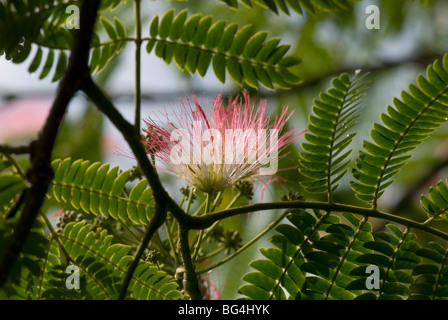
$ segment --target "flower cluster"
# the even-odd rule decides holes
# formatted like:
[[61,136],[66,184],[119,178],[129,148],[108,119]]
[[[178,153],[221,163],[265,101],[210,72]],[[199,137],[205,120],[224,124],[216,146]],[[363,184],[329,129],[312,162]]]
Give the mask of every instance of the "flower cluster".
[[259,104],[250,103],[249,93],[245,92],[243,98],[229,98],[227,106],[224,105],[221,94],[215,97],[211,108],[201,106],[196,97],[191,100],[180,101],[179,111],[173,113],[172,118],[166,113],[167,123],[161,124],[150,118],[145,119],[146,128],[144,129],[145,137],[141,142],[146,146],[146,150],[167,166],[161,170],[186,180],[191,186],[208,193],[214,193],[234,186],[238,180],[251,180],[259,176],[272,176],[278,170],[278,160],[285,155],[279,155],[282,150],[302,133],[293,134],[293,128],[286,132],[281,133],[292,112],[288,113],[288,107],[284,107],[280,115],[271,122],[266,115],[266,102],[261,100]]

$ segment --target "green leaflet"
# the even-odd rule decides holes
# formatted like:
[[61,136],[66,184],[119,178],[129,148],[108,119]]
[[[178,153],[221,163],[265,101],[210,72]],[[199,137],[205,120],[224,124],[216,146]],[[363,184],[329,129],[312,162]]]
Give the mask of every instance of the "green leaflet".
[[428,195],[429,197],[422,195],[420,201],[421,205],[425,210],[428,214],[431,219],[440,219],[447,220],[448,218],[447,214],[448,206],[448,188],[446,182],[441,180],[437,183],[436,187],[432,186],[429,188]]
[[26,188],[26,185],[22,178],[16,175],[12,174],[6,175],[0,175],[0,211],[1,213],[7,210],[12,204],[16,198],[18,194]]
[[315,13],[315,11],[332,12],[350,9],[356,0],[220,0],[233,8],[238,8],[240,2],[250,8],[256,5],[262,8],[270,10],[278,14],[281,11],[289,15],[291,9],[298,14],[303,15],[304,8],[311,13]]
[[409,157],[408,153],[413,150],[443,123],[446,121],[448,114],[447,110],[448,100],[448,55],[444,55],[442,62],[436,61],[426,69],[426,78],[421,75],[417,76],[417,85],[409,85],[409,92],[402,91],[401,99],[394,98],[394,107],[389,106],[386,113],[381,114],[381,123],[375,123],[370,133],[372,141],[365,141],[364,148],[360,152],[352,173],[356,180],[351,182],[351,186],[359,199],[372,202],[374,207],[387,186],[391,185],[394,176],[406,162]]
[[71,290],[66,287],[66,280],[69,275],[66,271],[66,265],[61,258],[61,251],[57,242],[52,238],[48,246],[47,253],[40,279],[36,284],[37,290],[37,295],[36,299],[42,300],[83,299],[90,299],[91,297],[85,288],[80,287],[80,290]]
[[[218,79],[223,82],[226,78],[225,73],[238,84],[257,88],[260,84],[270,89],[277,87],[287,89],[300,82],[299,77],[288,70],[301,62],[297,59],[286,55],[289,49],[287,45],[279,45],[279,40],[265,41],[266,33],[254,33],[250,26],[239,27],[234,23],[227,24],[224,20],[213,23],[211,16],[193,15],[188,18],[185,9],[175,16],[171,9],[162,17],[155,16],[151,23],[146,48],[149,54],[155,47],[156,55],[168,63],[174,61],[181,70],[186,70],[192,74],[197,73],[204,77],[211,63]],[[18,32],[3,32],[4,36],[0,41],[0,52],[5,52],[7,56],[17,63],[23,62],[31,55],[33,56],[29,66],[30,73],[39,72],[40,80],[52,75],[52,81],[58,81],[63,75],[67,65],[68,50],[70,50],[73,38],[73,32],[65,27],[67,16],[65,9],[71,2],[53,2],[53,8],[39,12],[43,5],[43,1],[26,2],[26,6],[17,1],[18,11],[24,15],[18,22],[7,18],[9,8],[1,8],[0,17],[5,16],[7,30],[14,30]],[[101,15],[93,38],[89,64],[92,73],[99,73],[123,50],[129,40],[122,22],[116,17],[111,21]],[[107,9],[112,9],[119,5],[119,1],[111,1],[102,5],[101,12]],[[37,44],[37,51],[32,50],[32,44]],[[216,66],[217,62],[225,64],[221,67]],[[22,37],[27,41],[21,44]],[[33,12],[32,16],[26,12]],[[106,35],[108,39],[101,39]],[[222,58],[214,59],[218,55]]]
[[55,11],[57,11],[57,3],[48,4],[47,1],[40,0],[40,1],[17,1],[10,3],[0,2],[0,20],[3,22],[0,27],[0,31],[3,35],[0,41],[0,52],[18,63],[23,62],[26,55],[24,50],[21,53],[21,44],[24,39],[27,45],[35,41],[38,36],[40,31],[51,14],[51,10],[43,10],[45,4],[47,5]]
[[[52,81],[58,81],[62,76],[66,68],[68,51],[71,47],[73,36],[72,30],[66,27],[67,19],[73,11],[67,10],[72,5],[78,6],[78,1],[53,1],[37,0],[33,1],[26,0],[6,3],[0,3],[0,19],[3,23],[0,27],[0,31],[3,35],[0,41],[0,52],[15,63],[23,63],[33,52],[31,44],[37,45],[37,51],[29,67],[30,73],[35,73],[41,66],[40,79],[50,76],[54,70]],[[100,55],[102,59],[92,59],[94,63],[90,69],[100,71],[109,60],[124,48],[125,42],[118,42],[110,45],[106,45],[104,49],[94,55]],[[124,38],[126,34],[122,23],[116,17],[113,24],[101,17],[101,26],[113,41]],[[114,0],[101,3],[99,12],[116,8],[122,1]],[[46,55],[46,59],[42,59],[43,51]],[[94,39],[98,39],[98,35],[94,35]],[[100,42],[96,41],[96,46]]]
[[[276,248],[260,249],[261,253],[268,259],[253,261],[250,265],[261,273],[256,276],[245,276],[243,280],[250,283],[241,287],[239,292],[250,298],[277,299],[326,299],[345,299],[351,298],[355,296],[343,288],[354,278],[348,273],[356,267],[352,260],[364,252],[369,251],[361,246],[369,238],[370,226],[365,222],[358,225],[357,229],[352,226],[342,224],[338,216],[327,214],[315,216],[304,210],[294,210],[287,217],[291,224],[280,225],[276,228],[277,233],[269,240]],[[319,231],[326,231],[326,235],[320,236]],[[359,223],[357,218],[351,216],[351,220],[355,219]],[[352,238],[356,232],[357,236]]]
[[[374,232],[367,219],[360,219],[349,212],[342,215],[348,221],[343,223],[339,216],[328,213],[322,215],[317,212],[312,214],[304,210],[293,210],[287,217],[290,223],[277,226],[276,232],[269,240],[274,247],[259,249],[264,258],[251,261],[250,266],[255,270],[248,273],[241,279],[247,283],[239,287],[239,293],[248,299],[268,300],[273,299],[335,299],[339,300],[368,299],[446,299],[448,292],[448,283],[447,250],[437,243],[431,242],[424,249],[417,243],[415,235],[392,224],[387,225],[387,232]],[[379,279],[378,287],[367,289],[367,283],[371,283],[371,272],[366,269],[369,265],[377,267]]]
[[[43,299],[46,291],[53,287],[49,282],[49,271],[53,269],[55,261],[54,251],[52,245],[52,241],[48,239],[44,234],[44,226],[40,219],[36,219],[27,238],[20,254],[16,261],[12,272],[7,282],[0,290],[0,296],[14,300],[20,300]],[[4,254],[3,253],[11,235],[10,231],[17,222],[17,218],[0,223],[0,254]]]
[[228,23],[222,20],[213,23],[212,17],[195,14],[188,18],[186,9],[174,16],[174,10],[169,10],[160,18],[156,15],[150,24],[148,43],[146,47],[148,54],[154,49],[156,56],[162,59],[168,64],[174,61],[179,69],[205,76],[211,63],[214,72],[219,81],[226,82],[226,72],[234,82],[242,86],[247,85],[256,89],[260,84],[272,90],[274,86],[287,89],[300,82],[300,78],[289,70],[300,62],[297,58],[287,55],[289,45],[279,45],[281,39],[275,38],[266,40],[267,34],[263,32],[254,33],[250,24],[240,27],[235,23]]
[[105,30],[109,38],[109,41],[100,42],[100,36],[95,33],[92,42],[92,49],[89,62],[90,69],[92,73],[98,73],[102,71],[114,57],[116,57],[125,47],[127,42],[125,40],[127,32],[121,21],[115,17],[113,23],[104,17],[101,17],[99,25]]
[[[72,223],[68,224],[60,237],[64,246],[70,257],[84,274],[86,290],[90,294],[92,299],[114,299],[118,294],[123,280],[130,264],[133,258],[128,254],[132,247],[112,243],[112,236],[108,235],[105,230],[93,231],[93,225],[88,225],[84,221],[76,224]],[[179,299],[183,296],[177,289],[177,284],[165,273],[161,271],[155,266],[147,262],[141,261],[134,273],[128,290],[130,294],[131,298],[140,300]]]
[[116,219],[120,219],[125,222],[128,219],[137,224],[141,224],[146,225],[149,221],[153,214],[152,190],[147,186],[146,180],[139,181],[131,190],[129,196],[124,195],[124,189],[130,174],[130,170],[118,173],[118,166],[110,169],[108,164],[101,165],[97,162],[92,164],[88,161],[77,160],[72,162],[70,158],[54,160],[52,164],[55,176],[48,194],[51,196],[64,207],[68,206],[89,213],[96,215],[101,214],[105,217],[111,216]]
[[[68,51],[71,46],[71,40],[67,42],[67,39],[71,39],[72,35],[66,29],[62,29],[55,43],[55,38],[54,34],[42,35],[35,41],[39,46],[29,66],[29,72],[33,73],[40,69],[39,79],[43,79],[49,76],[54,68],[52,80],[54,82],[59,80],[64,73],[68,62]],[[93,48],[91,54],[89,63],[91,71],[97,73],[103,70],[107,63],[122,51],[126,45],[126,41],[122,41],[126,36],[126,31],[122,23],[116,17],[113,24],[103,17],[101,17],[101,24],[110,38],[110,42],[100,45],[98,35],[94,35]],[[27,50],[25,54],[21,49],[20,54],[24,58],[31,54],[31,50]],[[19,57],[15,59],[16,64],[23,61]],[[46,48],[49,45],[49,49]]]
[[319,100],[315,100],[309,120],[308,130],[304,137],[308,141],[302,144],[304,151],[299,153],[299,170],[301,174],[312,180],[302,181],[301,184],[308,192],[327,192],[330,194],[339,186],[338,182],[344,175],[350,162],[349,156],[351,152],[345,150],[354,138],[355,134],[348,131],[356,124],[356,119],[358,115],[360,100],[364,95],[365,87],[360,78],[353,77],[352,79],[345,73],[332,80],[332,87],[327,92],[320,95]]

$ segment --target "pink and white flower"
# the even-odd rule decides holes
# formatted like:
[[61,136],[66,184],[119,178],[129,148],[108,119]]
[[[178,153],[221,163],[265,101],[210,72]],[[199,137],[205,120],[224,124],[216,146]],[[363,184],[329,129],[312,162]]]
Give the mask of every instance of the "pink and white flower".
[[217,192],[233,186],[238,180],[251,179],[261,176],[272,176],[278,170],[278,160],[284,156],[279,153],[302,133],[293,134],[293,129],[281,134],[286,123],[293,113],[288,113],[288,107],[284,107],[280,115],[271,122],[269,117],[265,117],[266,107],[266,102],[262,101],[257,105],[250,102],[249,94],[245,91],[244,98],[229,98],[228,103],[225,107],[221,95],[215,97],[211,108],[201,106],[195,96],[192,102],[188,99],[180,102],[180,110],[171,117],[166,114],[168,122],[164,125],[157,123],[154,119],[150,118],[144,120],[147,127],[144,129],[145,137],[142,142],[146,145],[147,151],[167,166],[161,170],[185,180],[192,186],[204,192],[211,193]]

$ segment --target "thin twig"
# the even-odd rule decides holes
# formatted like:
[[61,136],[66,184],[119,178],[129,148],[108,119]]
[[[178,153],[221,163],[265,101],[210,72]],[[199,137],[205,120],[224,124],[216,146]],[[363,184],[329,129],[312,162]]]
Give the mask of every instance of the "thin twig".
[[156,203],[155,206],[155,213],[149,224],[146,232],[134,256],[134,258],[126,273],[126,275],[118,297],[119,300],[123,300],[125,297],[132,278],[135,271],[139,263],[142,256],[155,232],[162,226],[165,221],[167,213],[166,206],[162,204]]
[[12,146],[5,144],[0,144],[0,153],[7,154],[14,154],[19,155],[28,154],[30,153],[30,149],[29,145],[19,146]]
[[270,231],[280,223],[286,216],[286,215],[290,213],[290,210],[286,210],[274,221],[270,223],[267,227],[251,240],[244,245],[233,253],[217,263],[208,267],[197,272],[197,274],[202,274],[222,265],[227,262],[231,260],[237,256],[248,248],[253,244],[256,242],[263,236]]
[[136,34],[135,45],[135,87],[134,98],[135,118],[134,122],[135,132],[140,135],[141,108],[141,47],[142,43],[141,24],[141,14],[140,10],[141,6],[141,0],[134,0],[134,10],[135,30]]
[[348,212],[365,216],[383,219],[401,224],[402,225],[414,228],[430,233],[443,239],[448,240],[448,234],[437,229],[429,227],[423,222],[419,222],[384,212],[368,208],[364,208],[356,206],[343,204],[322,202],[292,201],[287,202],[282,202],[260,203],[243,206],[216,212],[196,217],[190,217],[189,226],[192,229],[202,229],[210,226],[217,221],[230,217],[257,211],[279,209],[291,209],[295,208],[308,209],[315,209],[336,212]]

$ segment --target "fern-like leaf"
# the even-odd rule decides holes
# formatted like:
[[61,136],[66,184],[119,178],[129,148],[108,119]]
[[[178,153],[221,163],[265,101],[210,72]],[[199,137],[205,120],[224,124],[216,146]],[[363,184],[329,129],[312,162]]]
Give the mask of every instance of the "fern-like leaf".
[[156,55],[168,63],[174,60],[177,66],[182,70],[186,70],[192,74],[196,72],[203,77],[211,64],[217,78],[224,83],[226,78],[226,71],[232,80],[239,85],[246,85],[257,88],[259,83],[268,88],[273,89],[274,85],[281,88],[289,88],[301,80],[288,69],[299,63],[298,59],[292,56],[285,56],[290,46],[280,44],[280,38],[273,38],[266,40],[267,32],[254,33],[250,24],[239,28],[236,23],[228,23],[222,20],[212,23],[212,17],[195,14],[187,18],[187,11],[183,10],[175,16],[174,11],[170,10],[164,14],[162,18],[155,16],[151,23],[149,32],[150,36],[146,49],[149,54],[154,49]]
[[405,165],[410,156],[409,152],[415,148],[442,124],[447,121],[448,111],[448,55],[444,55],[442,62],[436,61],[426,69],[426,78],[421,75],[417,76],[417,86],[411,84],[408,92],[402,92],[401,99],[394,98],[394,107],[389,106],[386,113],[381,114],[381,124],[375,123],[370,133],[373,142],[364,141],[364,149],[360,151],[353,174],[356,180],[351,183],[352,188],[360,199],[373,202],[373,207],[388,185],[392,184],[394,175]]
[[[338,216],[328,213],[321,215],[317,212],[313,214],[303,210],[296,210],[287,216],[290,224],[278,225],[277,232],[269,241],[276,247],[259,249],[266,259],[253,260],[250,264],[256,271],[247,273],[242,279],[248,283],[239,288],[239,293],[250,299],[335,299],[343,300],[362,299],[446,299],[448,294],[447,275],[447,250],[439,244],[431,241],[427,247],[422,247],[416,240],[416,235],[409,232],[408,227],[404,231],[392,224],[387,224],[387,231],[374,232],[366,216],[361,219],[352,214],[346,213],[342,214],[346,221],[342,221]],[[379,269],[378,287],[368,288],[371,274],[367,269],[370,265]]]
[[[129,253],[132,247],[119,244],[112,244],[112,237],[104,230],[92,231],[93,226],[84,222],[78,223],[69,223],[60,237],[65,248],[71,259],[79,267],[81,272],[86,278],[86,283],[87,289],[91,294],[93,299],[113,299],[117,297],[127,270],[133,258]],[[180,299],[182,295],[177,289],[178,285],[166,273],[161,271],[155,266],[147,262],[141,261],[134,272],[129,288],[131,298],[142,300],[175,299]]]
[[[45,266],[48,260],[48,250],[49,240],[44,235],[43,223],[38,219],[36,219],[17,259],[14,264],[11,274],[6,283],[0,290],[0,296],[3,295],[10,299],[24,299],[26,300],[39,299],[41,293],[40,288],[41,281],[43,277]],[[7,247],[6,244],[10,241],[11,235],[11,231],[18,222],[18,218],[14,218],[0,223],[0,254],[4,255],[4,251]]]
[[361,279],[355,280],[346,287],[351,290],[362,290],[357,299],[367,299],[396,300],[408,299],[412,300],[419,299],[429,300],[440,299],[446,299],[448,295],[446,274],[447,252],[441,245],[434,242],[429,242],[428,247],[422,248],[416,240],[416,235],[409,232],[408,227],[403,231],[393,224],[387,225],[388,232],[381,231],[375,234],[375,241],[365,243],[365,247],[375,250],[374,254],[360,256],[357,260],[380,267],[381,284],[378,290],[365,290],[366,276],[365,267],[354,269],[352,275],[359,275]]
[[43,300],[78,300],[91,299],[89,292],[82,286],[78,289],[71,289],[67,288],[66,281],[69,274],[66,273],[67,267],[67,263],[62,260],[63,255],[59,247],[59,243],[52,238],[49,242],[45,258],[42,263],[42,271],[40,277],[36,279],[34,279],[36,295],[36,299]]
[[242,2],[246,6],[251,8],[254,4],[262,8],[268,9],[278,14],[280,10],[288,15],[291,9],[297,13],[303,15],[304,9],[311,13],[315,13],[316,11],[331,12],[337,12],[343,10],[347,10],[351,8],[353,3],[359,0],[220,0],[234,8],[238,8],[239,2]]
[[92,48],[89,65],[92,73],[98,73],[102,71],[115,56],[116,58],[125,47],[127,42],[124,39],[126,38],[127,32],[121,21],[115,16],[113,23],[101,16],[100,20],[101,22],[100,26],[106,33],[109,39],[105,41],[100,41],[100,36],[96,32],[92,41]]
[[352,150],[346,151],[347,147],[351,142],[356,133],[347,133],[356,123],[360,100],[364,94],[364,84],[360,82],[360,79],[355,77],[350,80],[349,75],[345,73],[340,76],[332,80],[332,88],[320,95],[319,100],[315,100],[309,120],[308,130],[305,136],[306,142],[302,144],[304,151],[299,154],[300,173],[313,180],[300,182],[301,184],[308,192],[322,192],[326,191],[330,194],[339,186],[338,182],[344,175],[350,162],[349,156]]
[[18,194],[26,188],[26,184],[20,176],[13,174],[9,174],[5,175],[0,175],[0,216],[8,212],[14,203],[14,201],[17,197]]
[[[249,273],[242,278],[251,284],[241,286],[239,292],[252,299],[353,299],[355,295],[344,287],[354,279],[349,273],[359,265],[353,262],[360,255],[370,251],[362,246],[362,244],[373,239],[370,234],[371,226],[366,220],[362,221],[352,215],[347,215],[354,225],[342,224],[338,216],[328,213],[322,215],[316,211],[315,215],[303,210],[296,210],[287,216],[291,224],[280,225],[276,228],[277,232],[269,241],[277,248],[261,248],[261,252],[267,259],[256,260],[249,264],[259,272]],[[320,231],[325,231],[326,235],[320,236]]]
[[[15,63],[22,63],[30,57],[29,73],[39,73],[39,80],[51,76],[53,82],[60,79],[64,73],[67,65],[69,53],[74,36],[74,30],[67,27],[67,20],[72,13],[70,6],[80,7],[79,1],[71,0],[48,1],[44,0],[19,0],[6,2],[0,0],[0,31],[3,35],[0,40],[0,54],[5,54],[6,58],[11,60]],[[97,24],[97,30],[93,37],[91,60],[91,69],[95,72],[101,71],[110,60],[121,52],[127,42],[117,40],[118,38],[122,39],[126,37],[126,32],[121,22],[115,17],[113,26],[106,18],[101,17],[101,23]],[[101,2],[100,12],[116,8],[122,2],[118,0]],[[98,33],[105,30],[110,38],[101,47]]]
[[[57,1],[50,4],[46,1],[41,0],[35,1],[24,0],[14,1],[8,1],[2,0],[0,3],[0,32],[2,36],[0,40],[0,53],[5,55],[8,59],[22,59],[23,53],[22,48],[28,48],[30,43],[39,36],[39,32],[51,15],[51,11],[58,5]],[[21,46],[24,42],[25,46]]]
[[[65,70],[67,62],[67,51],[70,47],[73,36],[71,32],[66,27],[66,20],[68,16],[66,9],[71,5],[79,5],[78,1],[52,1],[51,3],[42,0],[32,1],[19,0],[10,2],[7,5],[0,1],[0,32],[4,35],[0,41],[0,52],[5,54],[6,58],[11,60],[15,63],[22,63],[30,56],[33,48],[33,44],[39,46],[30,65],[30,72],[34,73],[40,66],[42,69],[38,78],[42,79],[50,75],[50,71],[54,69],[52,81],[56,81],[61,78]],[[46,48],[45,53],[41,48]]]
[[118,173],[118,166],[110,169],[108,164],[102,165],[98,162],[91,164],[89,161],[77,160],[73,162],[68,158],[63,160],[59,159],[54,161],[52,165],[55,172],[55,178],[49,193],[56,201],[64,205],[77,210],[81,210],[87,213],[96,215],[100,214],[106,217],[111,217],[125,221],[128,219],[137,224],[147,224],[153,214],[153,209],[152,192],[144,179],[138,182],[131,190],[129,196],[124,195],[124,187],[127,182],[131,172],[130,170]]
[[429,300],[427,299],[437,300],[439,299],[448,300],[448,271],[447,273],[448,265],[448,250],[435,242],[429,242],[429,247],[416,250],[417,255],[422,258],[423,263],[416,266],[412,272],[413,276],[417,277],[414,283],[409,287],[412,291],[411,299],[422,299]]

